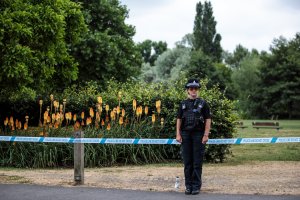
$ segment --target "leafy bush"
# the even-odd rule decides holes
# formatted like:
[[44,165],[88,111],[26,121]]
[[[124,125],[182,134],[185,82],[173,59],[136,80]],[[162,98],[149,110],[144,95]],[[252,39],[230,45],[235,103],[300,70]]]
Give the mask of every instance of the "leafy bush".
[[[132,81],[121,83],[111,80],[108,84],[107,90],[100,93],[96,84],[92,82],[79,88],[71,87],[67,89],[60,95],[56,94],[54,99],[60,100],[65,99],[67,100],[64,108],[66,113],[70,111],[77,116],[76,120],[63,121],[56,125],[55,118],[45,123],[44,128],[30,128],[26,131],[20,130],[12,130],[6,126],[3,134],[39,136],[38,135],[57,137],[71,137],[73,128],[68,127],[76,122],[77,125],[84,123],[80,128],[84,130],[86,137],[125,138],[175,138],[175,131],[176,115],[178,108],[180,102],[186,98],[186,93],[183,87],[186,81],[185,79],[179,81],[167,83],[143,83]],[[86,166],[108,166],[118,164],[137,164],[162,162],[168,160],[176,160],[180,159],[180,145],[113,145],[85,144],[85,162]],[[0,149],[1,165],[6,165],[22,167],[38,167],[67,166],[72,164],[73,160],[73,146],[69,144],[51,144],[44,143],[40,144],[24,143],[4,143]],[[232,138],[234,130],[233,122],[236,118],[233,112],[233,103],[224,97],[219,91],[217,87],[210,89],[206,88],[207,81],[203,80],[200,92],[200,96],[204,98],[211,107],[212,117],[212,128],[210,138]],[[230,151],[230,145],[207,145],[205,157],[206,161],[211,162],[223,162]],[[92,117],[89,126],[86,113],[84,117],[80,116],[82,112],[91,114],[90,108],[101,114],[98,118]],[[103,98],[102,113],[97,105],[97,99],[100,95]],[[28,113],[36,113],[29,118],[39,121],[39,111],[28,111]],[[142,108],[142,113],[138,116],[137,109],[133,111],[133,99],[136,99],[136,108]],[[51,104],[49,99],[44,99],[43,111]],[[161,111],[157,110],[156,103],[159,99],[161,102]],[[144,112],[146,105],[148,108],[148,115]],[[121,108],[125,110],[124,116],[120,112]],[[115,121],[113,118],[109,113],[115,113]],[[155,115],[155,123],[152,122],[152,115]],[[107,104],[110,108],[108,112],[105,109]],[[36,102],[36,110],[39,110],[39,106]],[[117,106],[120,106],[117,114]],[[120,122],[122,117],[122,125]]]

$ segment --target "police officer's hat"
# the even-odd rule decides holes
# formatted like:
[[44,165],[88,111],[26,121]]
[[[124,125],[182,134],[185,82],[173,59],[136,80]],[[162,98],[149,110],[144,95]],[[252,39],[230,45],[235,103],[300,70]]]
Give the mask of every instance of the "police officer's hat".
[[185,86],[186,89],[191,88],[200,88],[201,85],[200,84],[198,80],[196,79],[189,79]]

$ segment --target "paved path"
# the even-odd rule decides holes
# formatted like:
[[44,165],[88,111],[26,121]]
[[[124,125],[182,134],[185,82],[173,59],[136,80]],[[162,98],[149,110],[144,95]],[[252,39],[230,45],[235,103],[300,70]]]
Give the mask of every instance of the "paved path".
[[214,194],[204,193],[197,195],[193,196],[189,195],[188,196],[178,192],[161,192],[139,191],[128,190],[108,189],[104,189],[84,187],[59,187],[34,185],[14,184],[0,184],[0,200],[120,200],[124,200],[128,199],[133,200],[175,200],[190,199],[213,200],[281,200],[299,200],[300,196],[283,196],[249,195],[230,195]]

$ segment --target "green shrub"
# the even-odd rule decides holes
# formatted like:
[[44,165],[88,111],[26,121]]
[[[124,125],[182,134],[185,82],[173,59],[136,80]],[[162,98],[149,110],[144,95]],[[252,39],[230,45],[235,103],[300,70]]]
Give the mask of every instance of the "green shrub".
[[[93,82],[79,88],[71,87],[67,89],[61,94],[55,94],[54,98],[58,100],[67,99],[66,108],[66,112],[70,111],[78,116],[77,119],[81,122],[80,113],[83,111],[87,114],[91,107],[95,109],[98,95],[103,98],[103,111],[100,119],[105,119],[106,112],[104,108],[107,103],[110,107],[110,110],[119,105],[126,110],[125,118],[129,119],[126,128],[124,125],[120,126],[117,121],[111,121],[111,131],[106,130],[107,123],[102,127],[98,128],[94,126],[95,121],[89,126],[82,127],[85,133],[85,137],[128,138],[175,138],[175,131],[176,115],[178,108],[180,102],[186,98],[186,93],[184,89],[185,79],[176,82],[166,83],[143,83],[132,81],[121,83],[111,80],[108,84],[107,90],[100,93],[97,85]],[[180,159],[180,145],[113,145],[85,144],[85,164],[90,167],[95,166],[108,166],[118,164],[137,164],[163,162],[167,160],[176,160]],[[28,167],[40,167],[67,166],[73,164],[73,145],[69,144],[35,143],[3,143],[0,148],[1,165],[9,166]],[[212,117],[212,128],[210,138],[232,138],[234,130],[233,122],[236,118],[233,112],[233,103],[224,97],[220,92],[217,87],[210,89],[205,88],[207,81],[203,80],[200,92],[200,96],[206,100],[211,107]],[[223,162],[230,151],[230,145],[207,145],[205,160],[209,162]],[[46,130],[48,135],[54,137],[72,137],[72,128],[61,127],[57,129],[51,128]],[[133,99],[137,99],[137,106],[149,106],[149,113],[147,116],[143,113],[142,117],[138,119],[132,109],[132,103]],[[18,130],[14,131],[6,130],[5,134],[38,136],[41,131],[40,127],[26,132]],[[161,113],[158,113],[155,106],[156,100],[161,100],[162,106]],[[43,110],[50,105],[49,99],[44,99]],[[154,125],[151,123],[151,114],[155,114],[157,119]],[[38,121],[40,115],[36,115],[29,118]],[[164,122],[163,127],[159,120],[164,117]],[[28,111],[28,113],[38,113],[38,111]],[[36,102],[36,110],[39,110],[39,106]],[[118,99],[119,92],[123,95]]]

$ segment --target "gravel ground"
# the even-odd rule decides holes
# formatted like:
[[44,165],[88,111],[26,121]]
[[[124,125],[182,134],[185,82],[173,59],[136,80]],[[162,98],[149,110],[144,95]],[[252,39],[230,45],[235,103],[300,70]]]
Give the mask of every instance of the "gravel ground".
[[[207,193],[238,194],[258,194],[281,195],[300,195],[300,162],[255,162],[247,164],[233,166],[221,164],[208,164],[203,166],[203,183],[202,192]],[[183,169],[183,165],[170,166],[149,165],[145,166],[131,166],[103,168],[89,168],[85,169],[85,187],[91,187],[127,189],[153,191],[174,191],[175,176],[180,176],[180,186],[179,191],[184,191]],[[41,169],[12,169],[0,168],[0,183],[19,183],[45,185],[51,185],[73,187],[73,173],[73,169],[51,169],[47,170]]]

